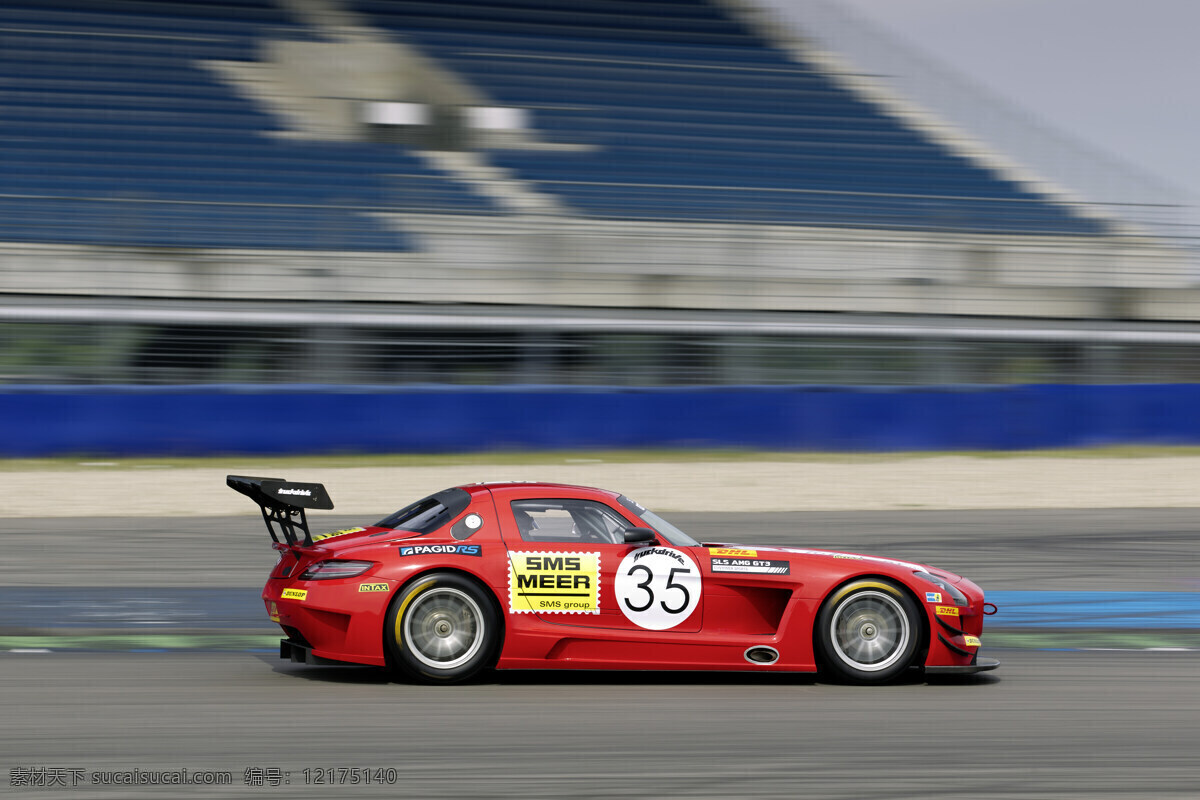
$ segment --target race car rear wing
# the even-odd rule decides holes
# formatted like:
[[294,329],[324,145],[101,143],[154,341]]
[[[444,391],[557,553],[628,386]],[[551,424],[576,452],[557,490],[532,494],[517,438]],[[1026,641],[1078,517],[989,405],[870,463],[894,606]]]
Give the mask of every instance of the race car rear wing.
[[289,482],[283,479],[228,475],[226,480],[229,487],[249,497],[260,506],[264,521],[273,540],[280,544],[280,535],[289,547],[300,545],[307,547],[312,546],[313,542],[307,521],[305,509],[330,510],[334,506],[323,484]]

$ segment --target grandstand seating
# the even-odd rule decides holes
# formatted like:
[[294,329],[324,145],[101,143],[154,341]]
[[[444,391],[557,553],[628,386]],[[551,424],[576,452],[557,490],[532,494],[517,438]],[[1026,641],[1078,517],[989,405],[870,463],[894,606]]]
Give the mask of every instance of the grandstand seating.
[[418,45],[490,94],[497,103],[532,109],[536,129],[548,139],[597,145],[591,152],[495,151],[492,160],[558,195],[582,212],[598,216],[1030,233],[1097,233],[1101,225],[955,155],[835,83],[813,64],[800,63],[752,35],[713,4],[699,0],[572,0],[558,4],[525,0],[465,0],[449,3],[396,0],[355,0],[352,7],[375,23]]
[[283,30],[290,39],[306,36],[272,0],[222,0],[218,2],[153,2],[145,0],[29,0],[0,6],[0,151],[0,240],[192,247],[242,247],[393,250],[405,243],[365,212],[386,210],[416,194],[424,207],[479,211],[491,210],[485,201],[398,148],[378,144],[287,140],[267,135],[280,127],[269,115],[202,68],[202,60],[254,61],[258,42]]
[[[584,150],[494,150],[491,161],[559,197],[580,214],[602,217],[1037,233],[1097,234],[1102,226],[945,150],[841,87],[811,64],[799,63],[755,37],[713,5],[698,0],[434,1],[348,0],[346,5],[404,41],[412,42],[486,92],[496,103],[529,109],[540,139],[594,145]],[[398,146],[358,142],[319,142],[270,136],[280,127],[272,117],[201,67],[204,60],[254,61],[259,43],[271,36],[312,37],[272,0],[19,0],[0,7],[0,240],[182,247],[245,247],[394,250],[408,244],[368,213],[402,207],[461,213],[496,213],[490,202]]]

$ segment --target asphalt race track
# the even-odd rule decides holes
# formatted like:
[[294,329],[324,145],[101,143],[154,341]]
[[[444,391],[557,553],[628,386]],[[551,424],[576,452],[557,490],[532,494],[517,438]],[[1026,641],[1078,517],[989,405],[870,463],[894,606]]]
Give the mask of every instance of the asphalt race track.
[[[427,687],[398,683],[376,668],[304,667],[256,652],[1,652],[0,784],[14,797],[283,797],[660,798],[1194,798],[1200,795],[1200,652],[988,649],[1004,663],[996,673],[868,688],[828,685],[810,676],[596,673],[496,673],[471,686]],[[1193,593],[1200,587],[1200,547],[1195,510],[842,513],[734,516],[672,514],[671,519],[700,538],[837,547],[912,558],[963,572],[990,590],[1055,589]],[[0,520],[5,553],[0,587],[54,592],[91,587],[255,587],[273,558],[259,517],[223,519]],[[232,786],[97,786],[97,771],[228,771]],[[13,784],[51,779],[67,782],[54,789]],[[330,516],[330,527],[359,521]]]
[[[770,798],[1195,798],[1200,781],[1197,759],[1200,657],[1193,653],[1079,653],[1008,651],[1001,672],[983,677],[867,688],[826,685],[807,677],[509,673],[472,686],[431,688],[391,683],[380,669],[302,667],[248,654],[3,655],[0,670],[7,713],[0,739],[8,770],[20,765],[80,769],[80,786],[59,790],[9,788],[13,797],[164,797],[163,789],[89,786],[89,775],[104,770],[210,770],[231,772],[233,788],[171,787],[170,796],[188,798],[243,796],[314,797],[628,798],[633,797]],[[306,785],[305,768],[396,768],[396,785]],[[270,770],[287,785],[254,787],[245,784],[248,767]]]

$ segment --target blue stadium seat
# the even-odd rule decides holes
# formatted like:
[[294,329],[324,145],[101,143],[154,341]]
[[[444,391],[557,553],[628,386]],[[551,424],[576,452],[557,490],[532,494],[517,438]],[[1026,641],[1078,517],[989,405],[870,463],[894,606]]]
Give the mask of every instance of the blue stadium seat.
[[[415,44],[503,105],[526,108],[541,139],[595,146],[591,151],[493,150],[489,158],[585,215],[618,218],[1062,234],[1099,234],[1102,225],[953,153],[843,87],[814,64],[800,62],[763,41],[712,3],[695,0],[347,0],[347,5],[399,40]],[[261,42],[284,31],[291,38],[314,38],[274,0],[18,0],[0,5],[0,142],[0,240],[140,244],[160,246],[403,249],[412,244],[380,223],[374,213],[402,208],[451,213],[496,213],[495,205],[398,146],[275,138],[278,122],[203,67],[203,60],[255,61]]]
[[597,153],[494,151],[494,162],[556,194],[582,213],[600,216],[714,221],[735,220],[809,224],[1025,233],[1092,234],[1102,232],[1101,224],[954,154],[838,84],[814,64],[798,62],[755,36],[715,5],[701,0],[573,0],[556,3],[533,0],[462,0],[452,3],[412,0],[354,0],[352,8],[403,40],[416,44],[487,92],[496,103],[529,109],[538,131],[548,139],[597,146]]
[[398,147],[371,144],[284,140],[268,135],[279,127],[267,114],[202,68],[203,59],[255,60],[261,40],[284,29],[297,38],[309,36],[272,0],[210,0],[187,2],[156,0],[28,0],[0,6],[0,146],[6,155],[0,162],[0,236],[1,240],[190,247],[324,248],[382,250],[407,249],[411,244],[373,215],[401,207],[453,212],[494,213],[490,203]]

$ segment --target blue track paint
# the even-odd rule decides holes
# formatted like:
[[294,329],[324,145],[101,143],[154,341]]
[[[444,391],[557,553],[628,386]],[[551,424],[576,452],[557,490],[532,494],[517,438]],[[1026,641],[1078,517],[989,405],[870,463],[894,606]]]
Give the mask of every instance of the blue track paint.
[[252,631],[257,630],[279,630],[268,618],[258,588],[216,588],[0,587],[0,616],[9,628],[19,627],[37,629],[72,628],[128,629],[150,634],[163,630],[191,629]]
[[987,600],[997,605],[1000,611],[986,621],[985,628],[1045,628],[1166,629],[1200,629],[1200,592],[1072,591],[1042,591],[1003,590],[987,592]]

